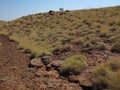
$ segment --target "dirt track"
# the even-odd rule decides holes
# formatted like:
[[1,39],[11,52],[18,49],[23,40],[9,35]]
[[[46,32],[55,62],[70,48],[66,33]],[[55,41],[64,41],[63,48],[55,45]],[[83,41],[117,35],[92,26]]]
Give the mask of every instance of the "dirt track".
[[59,78],[56,79],[55,77],[45,77],[43,76],[39,77],[35,76],[36,69],[28,67],[29,61],[29,57],[20,50],[17,49],[17,43],[10,40],[6,37],[4,36],[0,36],[0,90],[57,90],[81,90],[81,88],[77,85],[70,83],[65,79],[64,80]]

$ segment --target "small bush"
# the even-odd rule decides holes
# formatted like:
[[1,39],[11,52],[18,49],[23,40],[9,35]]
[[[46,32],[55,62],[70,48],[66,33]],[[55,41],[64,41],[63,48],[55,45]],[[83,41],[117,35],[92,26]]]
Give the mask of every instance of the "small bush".
[[96,49],[100,51],[103,50],[107,50],[107,46],[103,43],[101,43],[97,45]]
[[62,49],[61,45],[56,45],[52,51],[53,54],[57,54],[61,52],[61,47]]
[[99,42],[94,45],[90,43],[89,44],[87,43],[85,47],[87,47],[91,50],[99,50],[97,51],[107,50],[108,49],[106,44]]
[[118,35],[112,35],[114,36],[110,37],[110,41],[114,43],[115,42],[117,41],[120,42],[120,34],[116,34]]
[[72,38],[66,38],[61,40],[62,44],[68,43],[71,42]]
[[109,33],[106,29],[106,31],[102,31],[99,36],[102,38],[108,38],[109,37]]
[[100,40],[97,36],[95,37],[96,36],[91,36],[90,39],[90,43],[93,44],[98,44],[96,43],[101,41]]
[[114,52],[119,53],[120,53],[120,43],[118,42],[116,42],[111,48],[111,50],[114,54]]
[[114,72],[120,69],[120,60],[116,59],[114,60],[112,60],[106,64],[108,68],[109,66],[110,70]]
[[67,52],[71,50],[71,46],[70,45],[66,45],[62,47],[63,52]]
[[76,39],[72,42],[77,45],[81,45],[84,44],[84,39],[83,38],[80,38]]
[[95,90],[104,89],[106,88],[110,90],[120,90],[120,60],[118,59],[115,59],[111,60],[105,64],[99,65],[96,67],[94,69],[92,73],[92,81],[94,82]]
[[120,90],[120,71],[119,71],[115,73],[111,73],[110,77],[111,79],[109,82],[109,88],[108,86],[109,90]]
[[74,55],[64,60],[62,64],[59,69],[60,73],[60,74],[64,75],[68,75],[70,73],[78,74],[84,69],[87,67],[86,57],[82,55]]
[[91,48],[92,46],[93,45],[89,42],[86,42],[84,45],[85,48]]
[[97,67],[93,70],[92,75],[92,80],[95,84],[95,89],[102,89],[107,87],[108,83],[108,68],[106,68],[106,67],[102,65]]

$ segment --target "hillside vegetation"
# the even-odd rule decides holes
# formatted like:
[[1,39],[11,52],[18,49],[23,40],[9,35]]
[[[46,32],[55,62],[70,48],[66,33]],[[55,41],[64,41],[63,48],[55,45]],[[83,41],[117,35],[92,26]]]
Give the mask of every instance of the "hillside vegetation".
[[[116,43],[119,44],[117,48],[120,48],[120,22],[120,8],[118,5],[117,7],[113,7],[97,9],[86,10],[64,11],[54,12],[53,10],[52,12],[35,14],[27,16],[8,22],[5,23],[0,26],[0,34],[5,34],[9,35],[10,38],[18,42],[19,42],[19,46],[20,48],[24,48],[25,50],[34,54],[38,57],[39,56],[43,54],[53,54],[53,52],[57,49],[63,49],[68,48],[72,49],[73,46],[79,46],[92,49],[102,50],[106,49],[110,50],[112,45]],[[115,52],[116,52],[116,50],[111,50]]]
[[[111,90],[119,90],[120,88],[116,83],[120,83],[120,80],[118,76],[120,76],[119,70],[120,63],[120,59],[119,55],[120,51],[120,6],[115,7],[102,8],[96,9],[82,10],[78,10],[68,11],[70,10],[62,11],[51,11],[44,13],[40,13],[27,16],[24,16],[15,20],[7,22],[1,21],[0,22],[0,34],[5,35],[7,35],[11,40],[15,41],[19,43],[18,49],[22,49],[25,53],[27,53],[31,55],[30,59],[36,58],[41,58],[41,59],[46,66],[46,70],[50,70],[51,67],[58,71],[60,75],[67,76],[69,80],[69,76],[75,74],[73,75],[76,75],[71,77],[79,76],[83,78],[88,81],[91,80],[96,90],[107,88]],[[49,66],[51,64],[52,60],[56,60],[54,64],[55,64],[56,68],[55,67]],[[81,84],[81,83],[80,79],[76,80],[76,77],[75,80],[72,80],[73,82],[78,81],[76,82]],[[111,70],[115,68],[118,67],[118,69],[116,70]],[[93,85],[89,84],[90,88]],[[82,86],[87,86],[85,85],[82,84]],[[63,63],[60,63],[60,59],[61,61]],[[116,59],[113,58],[116,57]]]

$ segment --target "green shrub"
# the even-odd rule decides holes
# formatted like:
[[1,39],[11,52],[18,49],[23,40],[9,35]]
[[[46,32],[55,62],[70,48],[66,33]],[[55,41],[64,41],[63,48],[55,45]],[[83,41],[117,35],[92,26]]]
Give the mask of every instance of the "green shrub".
[[106,44],[98,42],[98,44],[96,43],[95,45],[90,43],[88,43],[84,46],[90,49],[91,50],[99,50],[97,51],[107,50],[108,49]]
[[119,33],[116,35],[112,35],[114,36],[110,37],[110,41],[112,42],[116,42],[116,41],[120,42],[120,34]]
[[111,80],[109,82],[109,88],[108,86],[109,90],[120,90],[120,71],[113,73],[111,73],[110,78]]
[[120,69],[120,60],[118,59],[114,59],[116,60],[112,60],[105,65],[108,65],[106,66],[110,68],[110,70],[114,72]]
[[62,47],[62,50],[65,52],[67,52],[71,50],[71,46],[70,45],[66,45]]
[[60,73],[60,74],[65,75],[69,74],[70,73],[78,74],[84,69],[88,66],[87,65],[86,57],[82,55],[74,55],[64,60],[62,64],[59,69]]
[[109,69],[108,68],[103,66],[104,65],[102,65],[97,67],[93,70],[92,75],[92,80],[95,84],[95,88],[98,89],[102,89],[107,87],[108,83],[108,71]]
[[64,38],[66,39],[62,39],[61,43],[62,41],[62,44],[68,43],[73,39],[69,38]]
[[73,43],[77,45],[81,45],[84,44],[84,39],[83,38],[80,38],[73,40]]
[[91,48],[92,46],[93,45],[89,42],[86,42],[84,45],[85,48]]
[[100,51],[103,50],[107,50],[107,46],[103,43],[101,43],[97,45],[96,49]]
[[102,31],[99,36],[102,38],[108,38],[109,37],[109,33],[107,29],[106,31]]
[[97,44],[95,43],[100,42],[100,38],[93,34],[92,34],[89,36],[90,40],[91,45],[92,44]]
[[118,59],[114,59],[112,60],[111,60],[105,64],[99,65],[94,68],[92,72],[92,80],[94,83],[95,90],[101,89],[99,90],[103,89],[108,88],[106,89],[115,90],[120,90],[120,60]]
[[111,48],[111,50],[114,54],[114,52],[119,53],[120,53],[120,42],[116,42]]

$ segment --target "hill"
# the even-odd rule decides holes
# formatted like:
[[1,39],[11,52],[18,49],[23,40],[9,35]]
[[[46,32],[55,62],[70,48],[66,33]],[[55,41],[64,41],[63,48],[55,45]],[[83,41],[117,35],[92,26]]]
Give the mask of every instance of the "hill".
[[[96,9],[83,10],[63,11],[50,11],[46,13],[40,13],[22,17],[12,21],[6,22],[0,22],[0,34],[7,35],[10,39],[15,41],[19,43],[19,47],[17,48],[24,50],[25,54],[26,53],[32,54],[31,55],[30,59],[35,58],[35,57],[42,58],[45,56],[50,56],[50,57],[52,61],[57,60],[64,60],[66,62],[61,66],[66,68],[59,68],[58,71],[62,74],[68,74],[64,76],[69,76],[70,72],[79,74],[78,76],[85,78],[89,81],[91,76],[90,74],[92,69],[98,64],[102,64],[107,62],[108,60],[116,58],[119,59],[120,47],[120,11],[120,6],[115,6],[117,7],[112,7]],[[80,59],[80,61],[82,57],[82,60],[87,60],[88,67],[84,67],[87,66],[84,61],[79,62],[77,61],[75,62],[71,60],[73,59],[78,60]],[[75,70],[81,65],[79,69],[81,71]],[[79,64],[77,68],[76,66],[77,62]],[[82,56],[81,55],[85,55],[86,59]],[[46,67],[48,68],[48,61]],[[68,59],[72,62],[69,63]],[[42,62],[46,63],[46,60]],[[75,55],[80,54],[80,56]],[[84,63],[82,65],[79,63]],[[67,63],[69,64],[67,66],[66,63]],[[81,85],[85,86],[83,84],[83,83]]]
[[[50,54],[57,48],[57,49],[62,47],[64,46],[66,47],[71,46],[74,44],[81,42],[81,46],[84,46],[89,43],[95,45],[92,43],[97,42],[101,44],[106,44],[109,46],[109,43],[119,41],[120,35],[119,36],[120,30],[119,26],[120,24],[120,14],[119,12],[120,8],[119,6],[117,7],[103,8],[99,9],[83,10],[68,11],[60,12],[55,12],[41,13],[27,16],[17,19],[13,21],[7,22],[7,25],[4,25],[3,28],[5,28],[3,32],[1,29],[0,33],[4,33],[9,35],[12,39],[18,42],[22,48],[30,50],[30,52],[35,53],[37,57],[43,53]],[[67,42],[67,46],[66,45]]]

